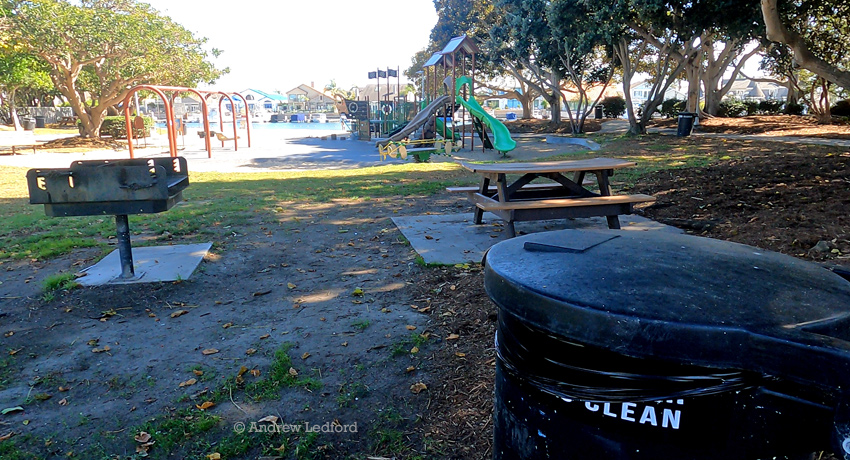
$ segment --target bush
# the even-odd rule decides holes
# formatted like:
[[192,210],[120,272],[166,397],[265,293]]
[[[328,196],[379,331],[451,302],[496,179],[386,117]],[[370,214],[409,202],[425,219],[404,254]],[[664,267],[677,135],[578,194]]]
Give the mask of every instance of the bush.
[[624,98],[618,95],[619,96],[612,96],[606,97],[600,102],[603,106],[603,112],[606,118],[618,118],[626,112],[626,102]]
[[685,110],[687,101],[683,100],[675,99],[667,99],[661,104],[661,108],[659,110],[660,113],[667,118],[677,117],[679,113]]
[[784,113],[790,115],[803,115],[803,105],[794,103],[789,103],[785,105]]
[[747,104],[740,100],[736,99],[728,99],[721,102],[718,111],[718,116],[723,117],[741,117],[748,113],[748,108]]
[[760,113],[771,115],[777,114],[781,112],[784,105],[784,102],[780,100],[764,100],[759,103],[758,109]]
[[[103,119],[100,132],[101,136],[109,136],[115,139],[127,139],[125,117],[123,116],[108,116]],[[134,138],[146,137],[153,125],[153,119],[150,117],[143,117],[145,128],[146,130],[134,129],[133,134]]]
[[758,114],[759,105],[759,101],[750,100],[746,100],[742,102],[746,108],[746,116],[750,116]]
[[831,109],[831,114],[835,116],[844,117],[850,117],[850,100],[845,99],[837,102]]

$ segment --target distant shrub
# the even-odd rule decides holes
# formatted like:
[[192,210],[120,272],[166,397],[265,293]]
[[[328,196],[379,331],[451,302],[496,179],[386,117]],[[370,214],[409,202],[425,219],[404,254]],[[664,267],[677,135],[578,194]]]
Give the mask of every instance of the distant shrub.
[[804,106],[800,104],[794,103],[785,104],[784,113],[790,115],[803,115]]
[[659,110],[660,113],[667,118],[677,117],[679,113],[685,110],[687,101],[678,99],[667,99],[661,104],[661,108]]
[[617,118],[623,115],[626,111],[626,102],[624,98],[618,95],[616,96],[609,96],[604,98],[601,102],[603,106],[603,112],[606,118]]
[[746,115],[748,112],[748,106],[742,101],[738,99],[728,99],[721,102],[718,111],[718,116],[723,117],[740,117]]
[[845,99],[845,100],[838,101],[835,105],[831,107],[831,114],[835,116],[844,117],[850,117],[850,100]]
[[759,103],[758,109],[760,113],[771,115],[777,114],[781,112],[784,105],[784,102],[780,100],[764,100]]
[[750,100],[743,101],[746,108],[746,116],[750,116],[758,114],[759,110],[759,105],[760,105],[758,101]]
[[[125,116],[108,116],[104,118],[100,131],[101,136],[109,136],[115,139],[127,139]],[[153,125],[153,119],[150,117],[143,117],[146,130],[134,129],[133,134],[134,138],[146,137]]]

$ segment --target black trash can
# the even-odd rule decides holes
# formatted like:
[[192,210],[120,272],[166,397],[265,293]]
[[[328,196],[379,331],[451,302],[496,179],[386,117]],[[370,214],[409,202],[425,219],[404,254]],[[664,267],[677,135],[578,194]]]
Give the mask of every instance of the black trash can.
[[595,108],[595,119],[602,119],[603,117],[603,106],[601,105],[596,105]]
[[24,130],[28,131],[32,131],[36,126],[36,121],[34,118],[24,117],[25,118],[21,118],[21,124]]
[[494,418],[494,459],[642,460],[800,458],[812,452],[831,449],[841,457],[850,450],[850,282],[819,265],[748,246],[692,236],[651,232],[565,230],[524,236],[492,246],[485,260],[485,288],[499,309]]
[[698,114],[694,113],[686,112],[682,112],[678,114],[678,122],[677,137],[683,137],[688,136],[692,133],[695,122],[697,118]]
[[45,128],[46,126],[46,117],[42,116],[36,116],[34,117],[35,121],[35,128]]

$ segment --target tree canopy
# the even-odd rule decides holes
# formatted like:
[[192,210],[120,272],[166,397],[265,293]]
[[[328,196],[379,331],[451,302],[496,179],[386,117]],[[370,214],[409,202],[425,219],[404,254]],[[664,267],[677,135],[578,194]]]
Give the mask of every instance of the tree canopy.
[[131,86],[142,84],[193,86],[200,82],[213,83],[222,73],[208,59],[208,54],[204,47],[206,39],[195,37],[192,33],[146,4],[130,0],[83,0],[76,2],[65,0],[0,0],[11,24],[10,33],[12,42],[47,62],[53,83],[74,109],[88,135],[98,136],[103,117],[108,109],[122,101]]

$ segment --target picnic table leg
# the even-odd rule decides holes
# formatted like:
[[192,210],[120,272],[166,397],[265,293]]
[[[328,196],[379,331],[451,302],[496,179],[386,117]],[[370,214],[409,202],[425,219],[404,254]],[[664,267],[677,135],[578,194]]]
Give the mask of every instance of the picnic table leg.
[[[496,185],[498,198],[498,202],[504,203],[508,202],[510,197],[505,173],[500,173],[497,177]],[[516,236],[514,221],[514,211],[511,211],[509,220],[507,222],[507,229],[508,237],[512,238]]]
[[[611,170],[603,170],[601,171],[595,171],[598,180],[600,195],[603,196],[608,196],[613,195],[608,177],[614,172]],[[620,229],[621,227],[617,214],[612,216],[606,216],[609,229]]]
[[[479,193],[486,196],[490,183],[490,178],[484,175],[481,180],[479,189]],[[476,206],[474,212],[474,216],[473,223],[477,225],[482,224],[484,211]]]

